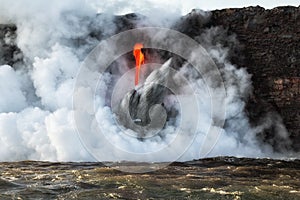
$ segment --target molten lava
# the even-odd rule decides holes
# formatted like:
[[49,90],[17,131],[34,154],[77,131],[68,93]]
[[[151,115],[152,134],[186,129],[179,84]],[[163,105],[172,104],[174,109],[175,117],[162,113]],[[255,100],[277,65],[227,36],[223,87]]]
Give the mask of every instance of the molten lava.
[[143,44],[139,43],[136,43],[134,47],[133,54],[135,58],[136,62],[136,66],[135,81],[135,85],[138,85],[139,81],[139,77],[140,69],[141,65],[144,64],[144,55],[141,50],[143,48]]

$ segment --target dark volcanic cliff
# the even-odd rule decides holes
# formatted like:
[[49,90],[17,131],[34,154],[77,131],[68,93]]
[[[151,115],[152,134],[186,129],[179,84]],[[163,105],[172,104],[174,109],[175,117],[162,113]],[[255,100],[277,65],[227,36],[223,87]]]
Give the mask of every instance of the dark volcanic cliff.
[[212,25],[221,25],[229,30],[229,32],[235,33],[238,39],[243,46],[242,56],[233,60],[238,66],[246,67],[249,73],[253,74],[252,78],[254,89],[254,96],[251,100],[255,105],[253,111],[258,113],[252,113],[253,118],[260,114],[257,106],[272,107],[276,109],[282,117],[287,129],[291,133],[291,137],[293,141],[293,146],[300,150],[300,7],[280,7],[270,10],[266,10],[261,7],[249,7],[240,9],[226,9],[213,11],[211,21]]
[[[269,10],[259,7],[249,7],[240,9],[227,9],[212,11],[210,20],[206,21],[200,17],[186,16],[183,20],[190,20],[190,22],[183,32],[193,37],[193,34],[198,34],[204,21],[204,27],[215,26],[222,26],[227,30],[229,34],[235,34],[240,43],[241,48],[237,49],[231,61],[238,66],[247,68],[248,72],[252,74],[252,78],[254,89],[254,93],[248,104],[248,115],[253,123],[258,123],[268,111],[276,110],[282,117],[286,127],[291,134],[292,144],[294,149],[300,150],[300,46],[300,7],[280,7]],[[16,46],[14,42],[16,28],[14,25],[0,25],[0,64],[7,64],[12,65],[17,69],[17,63],[22,60],[22,55],[20,51]],[[138,18],[134,13],[128,15],[116,17],[116,24],[121,25],[117,28],[117,32],[133,28],[135,22]],[[97,29],[88,36],[102,39],[99,35],[99,31]],[[271,134],[272,128],[270,132],[265,134]]]

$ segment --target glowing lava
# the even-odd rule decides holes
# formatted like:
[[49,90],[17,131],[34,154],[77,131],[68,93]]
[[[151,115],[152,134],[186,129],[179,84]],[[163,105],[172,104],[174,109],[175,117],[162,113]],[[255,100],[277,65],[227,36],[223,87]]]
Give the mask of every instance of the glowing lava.
[[143,44],[139,43],[136,43],[134,47],[133,54],[135,58],[136,62],[136,66],[135,81],[135,85],[138,85],[139,81],[139,77],[140,69],[141,65],[144,64],[144,55],[141,50],[143,48]]

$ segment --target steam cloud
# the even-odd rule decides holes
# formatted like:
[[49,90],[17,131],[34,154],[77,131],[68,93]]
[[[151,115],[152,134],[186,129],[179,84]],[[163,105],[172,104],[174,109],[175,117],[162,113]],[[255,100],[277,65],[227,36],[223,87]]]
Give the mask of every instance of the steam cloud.
[[[16,44],[21,50],[23,58],[22,63],[18,59],[21,55],[15,55],[15,62],[10,66],[5,63],[0,67],[0,161],[28,160],[77,161],[94,161],[94,159],[83,146],[76,131],[72,107],[73,90],[78,70],[83,60],[88,54],[102,39],[114,34],[120,25],[114,19],[113,14],[117,12],[126,12],[126,9],[120,11],[120,8],[130,7],[129,2],[119,8],[114,6],[97,2],[76,0],[60,1],[56,0],[51,2],[34,1],[6,2],[1,0],[0,9],[0,24],[14,23],[17,27],[17,39],[10,35],[5,36],[3,43],[8,44]],[[234,36],[226,36],[224,29],[213,27],[206,30],[195,37],[204,47],[217,64],[223,77],[227,93],[226,100],[226,125],[222,128],[222,133],[214,149],[208,156],[218,156],[223,155],[253,157],[286,157],[286,154],[275,153],[271,145],[260,141],[256,135],[269,126],[268,121],[255,127],[251,126],[244,110],[247,100],[251,94],[252,89],[250,76],[245,69],[239,69],[228,61],[230,49],[223,46],[219,39],[225,38],[235,46],[237,42]],[[161,148],[173,139],[172,133],[176,127],[168,126],[164,131],[165,137],[158,137],[152,140],[146,141],[121,136],[112,117],[113,113],[105,104],[104,92],[110,86],[104,81],[100,86],[100,92],[95,96],[98,108],[96,117],[101,126],[107,130],[107,137],[122,148],[127,148],[134,152],[147,152]],[[209,114],[210,101],[209,96],[203,95],[199,101],[201,112],[201,129],[197,133],[195,140],[179,160],[188,160],[200,158],[198,152],[212,119]],[[175,12],[163,12],[165,16],[155,17],[153,10],[161,10],[154,5],[147,5],[147,9],[139,11],[146,16],[139,16],[136,26],[156,26],[171,27],[178,21],[181,16]],[[275,139],[282,142],[283,146],[289,144],[288,134],[279,118],[275,118],[279,123]],[[87,89],[83,89],[76,92],[83,104],[91,100],[92,93]],[[126,158],[113,152],[105,152],[104,160],[134,160],[134,158]],[[145,161],[168,161],[171,151],[156,157],[145,157]],[[193,70],[188,65],[180,66],[180,73],[188,77],[194,74]],[[201,78],[193,78],[200,86],[200,92],[207,94],[205,84]],[[99,150],[103,149],[101,139],[95,134],[91,140],[98,141],[95,145]],[[194,11],[198,14],[202,14],[204,20],[208,20],[209,14]],[[93,73],[89,79],[97,79],[101,74]],[[188,134],[181,136],[182,141],[191,139]],[[113,80],[110,75],[106,74],[106,80]],[[124,60],[120,59],[124,66],[127,65]],[[173,97],[168,97],[170,102],[174,101]],[[177,10],[182,9],[178,5]],[[101,11],[101,15],[96,14]],[[92,126],[90,131],[94,131]]]

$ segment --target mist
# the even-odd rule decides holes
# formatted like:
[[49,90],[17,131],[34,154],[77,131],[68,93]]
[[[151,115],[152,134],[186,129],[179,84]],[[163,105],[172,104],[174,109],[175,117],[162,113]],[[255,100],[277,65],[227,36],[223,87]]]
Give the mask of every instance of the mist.
[[[6,35],[3,43],[10,45],[15,45],[21,50],[21,55],[16,55],[13,64],[1,63],[0,70],[0,161],[38,160],[57,161],[119,161],[123,160],[146,161],[160,161],[189,160],[202,158],[199,151],[212,122],[220,116],[211,116],[211,102],[208,90],[218,91],[219,82],[211,77],[211,83],[206,82],[201,76],[196,76],[190,65],[179,62],[177,76],[185,76],[202,95],[198,99],[200,124],[195,133],[190,133],[187,125],[174,144],[168,146],[175,138],[174,132],[179,123],[180,114],[172,123],[167,124],[161,133],[164,137],[157,136],[144,141],[123,134],[121,129],[114,119],[114,112],[106,103],[105,94],[112,82],[116,82],[124,72],[130,71],[134,67],[124,58],[118,59],[118,64],[122,66],[121,73],[115,76],[107,72],[103,74],[92,70],[88,72],[90,82],[85,83],[87,87],[75,88],[77,76],[81,66],[88,55],[102,40],[119,32],[122,28],[122,24],[117,23],[114,15],[124,14],[139,9],[136,19],[136,28],[150,26],[169,28],[177,27],[179,32],[181,26],[176,26],[185,9],[181,3],[176,3],[173,9],[169,10],[167,2],[159,5],[155,2],[139,2],[135,4],[123,1],[118,4],[105,2],[76,0],[60,1],[56,0],[51,2],[33,1],[16,1],[12,2],[0,1],[0,24],[16,24],[16,36]],[[213,148],[205,157],[222,156],[255,157],[288,158],[294,154],[284,148],[289,145],[289,134],[285,128],[279,115],[275,117],[268,117],[260,124],[256,126],[251,125],[245,111],[247,101],[252,92],[251,76],[247,70],[231,64],[230,57],[232,53],[229,47],[222,44],[224,37],[233,47],[239,44],[234,35],[227,35],[226,30],[220,27],[204,28],[194,39],[202,45],[216,64],[222,76],[226,94],[223,102],[226,108],[225,125],[221,127],[214,123],[214,128],[219,130],[221,134]],[[274,138],[281,144],[281,151],[275,151],[271,144],[261,141],[257,135],[263,130],[271,126],[274,121],[278,124]],[[86,131],[95,152],[102,156],[95,158],[86,146],[78,133],[81,129]],[[83,111],[73,110],[73,102],[74,97],[85,106]],[[138,154],[149,153],[141,160],[140,156],[130,157],[125,153],[120,153],[118,149]],[[202,11],[193,11],[202,17],[204,24],[209,18],[209,14]],[[170,106],[175,106],[175,96],[169,95],[166,100]],[[74,117],[75,112],[81,112],[80,124],[76,124]],[[93,83],[99,79],[97,94],[93,94]],[[96,113],[93,119],[91,115],[93,109],[91,99],[95,100]],[[105,139],[96,132],[100,127],[105,131]],[[115,150],[108,146],[107,141],[117,146]],[[183,151],[180,147],[187,143],[191,144]],[[182,151],[182,155],[177,158],[178,151]],[[125,128],[129,135],[133,131]],[[150,154],[163,149],[166,151]],[[177,90],[183,91],[187,89],[183,87]],[[190,112],[196,112],[190,107]],[[189,101],[182,98],[182,102]],[[129,80],[128,84],[134,82]]]

